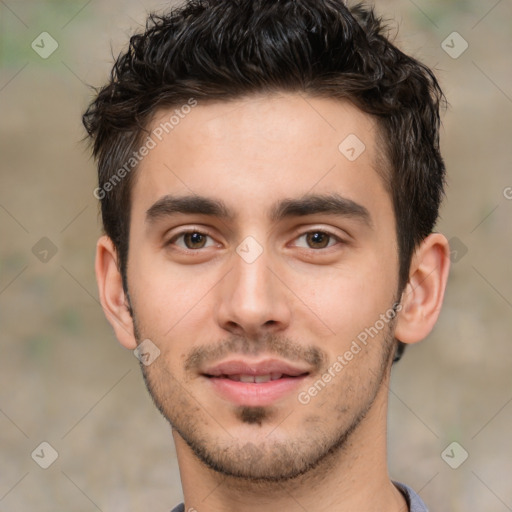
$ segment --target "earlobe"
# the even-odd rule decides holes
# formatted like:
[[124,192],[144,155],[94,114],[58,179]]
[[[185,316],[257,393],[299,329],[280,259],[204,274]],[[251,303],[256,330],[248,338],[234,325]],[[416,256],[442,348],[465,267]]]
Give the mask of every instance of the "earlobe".
[[441,234],[433,233],[424,239],[415,251],[412,258],[408,283],[403,292],[401,301],[402,307],[398,315],[395,333],[395,337],[404,343],[415,343],[425,338],[432,330],[438,318],[443,301],[450,265],[448,240]]
[[117,252],[111,240],[108,236],[101,236],[97,243],[95,268],[100,300],[106,317],[111,324],[120,343],[125,347],[129,349],[135,349],[137,345],[134,334],[133,323],[128,304],[128,299],[124,291],[122,283],[122,277],[119,271],[117,261]]

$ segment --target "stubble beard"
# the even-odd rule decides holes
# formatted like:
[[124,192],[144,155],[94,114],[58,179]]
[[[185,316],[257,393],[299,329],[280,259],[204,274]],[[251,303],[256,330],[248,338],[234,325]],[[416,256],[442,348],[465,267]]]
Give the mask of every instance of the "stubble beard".
[[[219,474],[252,483],[282,483],[305,475],[323,465],[327,471],[367,415],[388,375],[396,342],[393,336],[393,322],[390,322],[382,339],[373,341],[384,345],[379,366],[372,372],[373,378],[366,388],[365,402],[359,405],[350,419],[346,413],[349,409],[342,401],[332,404],[327,422],[332,421],[332,415],[337,416],[339,422],[338,427],[331,430],[318,428],[315,422],[319,417],[310,417],[312,429],[309,433],[304,430],[299,436],[282,441],[272,442],[272,435],[258,444],[244,440],[239,441],[228,433],[215,419],[209,416],[198,402],[187,391],[184,383],[180,383],[164,366],[153,363],[152,368],[140,364],[145,384],[156,407],[202,463]],[[279,412],[273,407],[237,407],[234,412],[239,421],[244,424],[261,426],[270,423]],[[201,425],[201,417],[214,426],[220,433],[220,437],[211,434],[211,430]],[[137,344],[144,339],[138,328],[133,314]],[[338,396],[343,396],[344,389],[338,389]],[[299,411],[306,406],[297,404]],[[155,369],[159,375],[155,379]]]

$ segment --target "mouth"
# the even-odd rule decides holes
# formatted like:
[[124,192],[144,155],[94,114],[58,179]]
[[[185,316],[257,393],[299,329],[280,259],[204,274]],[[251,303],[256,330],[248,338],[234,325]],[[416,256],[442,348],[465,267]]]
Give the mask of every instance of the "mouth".
[[211,378],[226,378],[237,382],[250,383],[263,383],[278,380],[284,377],[285,378],[289,377],[294,378],[293,376],[287,375],[280,373],[273,373],[269,374],[259,375],[237,374],[229,375],[227,374],[219,376],[208,376]]
[[214,392],[225,400],[236,405],[251,406],[263,406],[272,404],[281,399],[285,398],[295,391],[310,373],[308,368],[294,365],[287,362],[273,359],[257,361],[230,360],[222,362],[201,372],[202,376],[207,379]]

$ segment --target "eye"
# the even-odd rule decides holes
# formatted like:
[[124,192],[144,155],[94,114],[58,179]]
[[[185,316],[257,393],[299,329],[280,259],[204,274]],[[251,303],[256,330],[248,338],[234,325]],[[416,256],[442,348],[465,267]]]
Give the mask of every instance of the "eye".
[[323,231],[315,230],[306,233],[295,239],[299,241],[303,240],[303,243],[297,243],[296,246],[305,248],[314,249],[324,249],[332,246],[341,241],[338,237],[329,233]]
[[[204,233],[194,230],[180,233],[171,238],[168,243],[170,245],[176,245],[181,248],[187,250],[194,250],[201,249],[215,245],[215,243],[212,238],[208,235]],[[211,243],[208,243],[208,239],[210,239]]]

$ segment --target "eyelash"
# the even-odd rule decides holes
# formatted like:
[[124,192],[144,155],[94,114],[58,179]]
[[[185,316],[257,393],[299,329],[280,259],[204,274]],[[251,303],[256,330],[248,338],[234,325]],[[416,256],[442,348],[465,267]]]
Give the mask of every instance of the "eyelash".
[[[205,232],[195,229],[191,229],[175,234],[165,245],[174,245],[176,241],[188,234],[197,234],[211,238],[213,241],[213,237],[209,233]],[[343,243],[343,240],[338,236],[325,230],[315,229],[304,232],[293,240],[297,240],[308,235],[313,234],[320,234],[325,235],[330,238],[329,243],[333,239],[339,243]],[[318,249],[308,247],[302,248],[304,249],[316,252],[328,249],[338,244],[331,244],[326,247]],[[205,246],[197,249],[190,249],[186,247],[179,247],[179,249],[190,253],[199,252],[203,249],[205,249]]]

